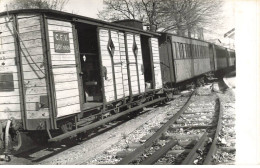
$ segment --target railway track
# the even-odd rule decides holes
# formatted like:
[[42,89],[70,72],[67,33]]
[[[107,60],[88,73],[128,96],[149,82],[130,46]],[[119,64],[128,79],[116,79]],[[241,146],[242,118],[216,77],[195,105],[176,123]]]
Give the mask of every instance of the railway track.
[[[220,100],[216,94],[205,94],[199,95],[197,90],[192,93],[183,107],[174,115],[145,142],[140,146],[127,155],[122,158],[117,164],[121,165],[130,164],[150,165],[153,164],[181,164],[185,165],[200,164],[213,164],[215,154],[217,150],[217,146],[220,132],[222,128],[223,120],[222,121],[223,112],[223,108]],[[204,108],[208,110],[203,110]],[[127,153],[126,151],[122,153]]]
[[[229,122],[232,115],[223,115],[223,110],[229,106],[229,104],[222,104],[218,94],[199,93],[199,89],[191,94],[187,93],[184,96],[180,97],[181,101],[174,105],[175,112],[171,112],[174,108],[168,108],[168,111],[165,111],[167,118],[160,123],[161,127],[152,129],[155,133],[144,138],[142,138],[142,143],[136,147],[131,147],[132,151],[122,151],[123,154],[122,159],[116,164],[142,164],[146,165],[155,164],[186,164],[233,164],[232,160],[226,161],[220,161],[224,156],[222,154],[226,152],[233,153],[235,148],[222,142],[224,135],[225,129],[234,127],[233,123]],[[70,148],[71,147],[60,143],[52,146],[44,146],[34,150],[22,154],[24,158],[28,159],[29,161],[23,163],[28,164],[37,164]],[[99,128],[99,132],[101,133],[118,126],[124,120],[111,123],[102,128]],[[76,164],[90,164],[84,160]],[[231,128],[230,134],[234,134]],[[233,140],[232,137],[230,140],[232,145]],[[95,136],[94,131],[92,136]]]
[[136,113],[132,113],[128,115],[123,116],[113,121],[91,130],[89,130],[88,134],[83,134],[76,138],[68,139],[64,141],[52,143],[47,143],[36,145],[28,150],[26,150],[22,152],[16,153],[15,156],[11,156],[11,162],[0,162],[0,166],[2,164],[8,165],[9,164],[15,164],[19,162],[23,162],[25,164],[37,164],[44,160],[63,152],[74,146],[79,145],[90,139],[95,137],[108,131],[134,118],[142,115],[148,112],[158,106],[161,106],[161,104],[156,104],[149,108],[147,108],[141,112]]

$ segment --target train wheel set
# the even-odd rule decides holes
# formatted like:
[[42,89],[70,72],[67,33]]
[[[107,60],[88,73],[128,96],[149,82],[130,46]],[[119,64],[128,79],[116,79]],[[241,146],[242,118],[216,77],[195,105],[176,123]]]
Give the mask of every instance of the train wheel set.
[[166,103],[184,84],[192,82],[196,85],[203,83],[203,78],[206,74],[230,71],[235,68],[235,51],[200,40],[182,37],[167,33],[148,32],[143,30],[141,22],[134,20],[119,21],[114,23],[110,23],[73,14],[58,11],[39,9],[27,9],[0,13],[0,99],[0,152],[5,158],[10,152],[15,153],[26,149],[28,144],[48,142],[56,142],[79,135],[130,113],[135,112],[153,104]]

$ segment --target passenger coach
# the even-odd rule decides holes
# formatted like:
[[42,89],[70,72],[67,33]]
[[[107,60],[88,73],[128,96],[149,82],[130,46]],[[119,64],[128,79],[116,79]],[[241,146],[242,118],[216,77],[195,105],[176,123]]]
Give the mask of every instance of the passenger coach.
[[164,33],[160,38],[160,57],[161,61],[162,77],[164,84],[170,87],[175,84],[197,77],[204,74],[208,72],[214,71],[214,66],[213,49],[209,47],[209,43],[199,40],[188,38],[178,36],[167,33]]

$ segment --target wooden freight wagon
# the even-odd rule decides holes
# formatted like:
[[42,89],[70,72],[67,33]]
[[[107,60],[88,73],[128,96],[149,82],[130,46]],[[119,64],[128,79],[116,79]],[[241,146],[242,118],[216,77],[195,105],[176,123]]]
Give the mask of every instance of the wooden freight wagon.
[[160,39],[160,58],[162,62],[161,66],[162,70],[163,81],[168,85],[185,81],[201,75],[206,73],[212,71],[212,67],[211,66],[213,63],[210,57],[209,44],[205,42],[198,40],[188,38],[180,37],[175,35],[169,34],[164,33]]
[[[117,23],[109,23],[77,15],[57,11],[36,9],[38,10],[20,10],[0,13],[0,124],[3,128],[8,119],[19,124],[17,130],[47,130],[51,141],[59,140],[102,124],[103,122],[88,126],[88,124],[113,113],[117,114],[105,120],[107,122],[129,112],[153,103],[163,101],[157,94],[162,88],[162,83],[157,34],[144,31],[138,28],[121,25]],[[52,130],[60,129],[62,133],[59,137],[51,138]]]

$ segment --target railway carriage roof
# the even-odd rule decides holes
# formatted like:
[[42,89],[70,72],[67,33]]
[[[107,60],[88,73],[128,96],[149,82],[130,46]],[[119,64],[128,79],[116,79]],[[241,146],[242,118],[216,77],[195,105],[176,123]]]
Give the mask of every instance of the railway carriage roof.
[[159,33],[151,32],[146,31],[131,27],[122,25],[115,23],[108,22],[79,15],[65,12],[55,10],[45,9],[20,9],[22,10],[17,10],[7,11],[0,13],[0,17],[1,16],[16,14],[31,14],[29,13],[36,14],[34,13],[44,14],[48,17],[55,19],[61,20],[65,20],[75,22],[79,22],[94,25],[102,27],[115,29],[123,31],[128,31],[146,35],[151,36],[160,36],[160,34]]
[[181,38],[185,38],[186,39],[198,41],[206,43],[217,46],[218,48],[231,50],[231,51],[235,52],[235,50],[224,47],[210,42],[201,40],[199,39],[192,38],[188,37],[184,37],[179,35],[174,34],[165,32],[160,33],[163,34],[165,34],[167,36],[173,36]]
[[186,37],[174,34],[165,32],[160,33],[163,34],[164,34],[168,36],[173,36],[186,39],[191,40],[202,42],[212,44],[214,43],[212,43],[198,39],[193,38],[189,37]]

